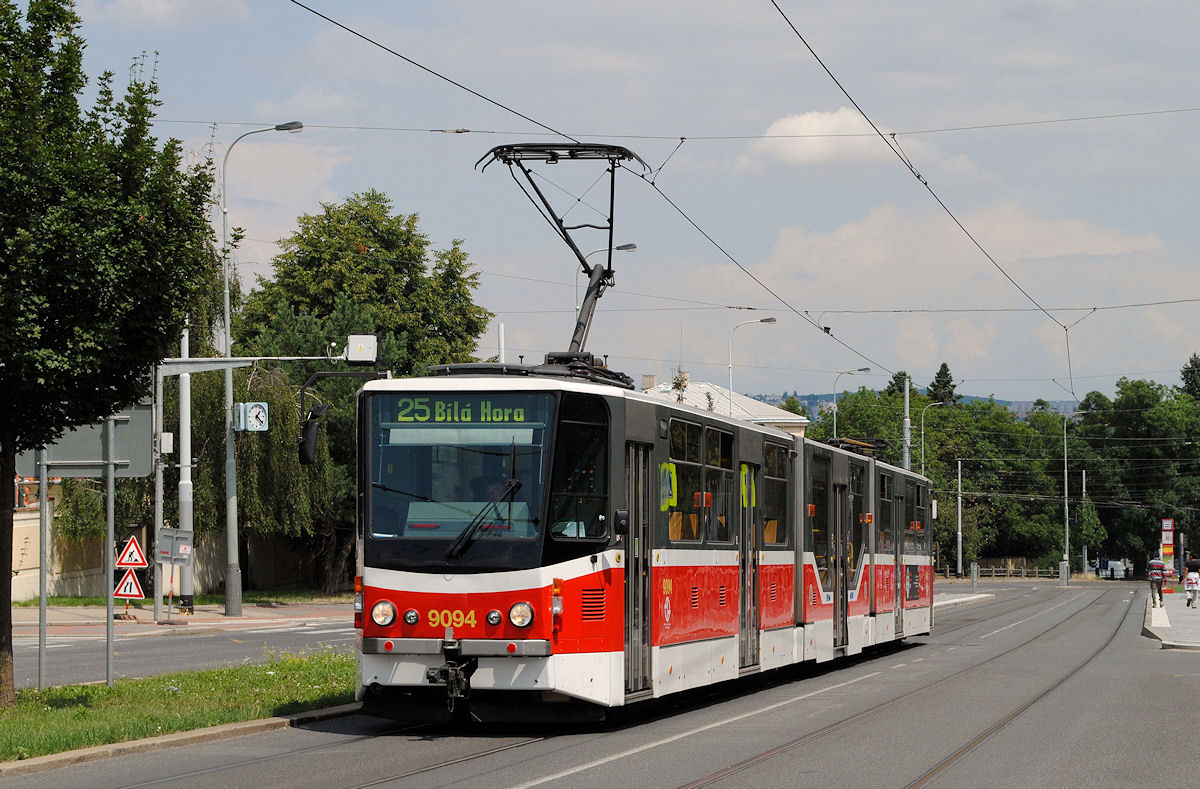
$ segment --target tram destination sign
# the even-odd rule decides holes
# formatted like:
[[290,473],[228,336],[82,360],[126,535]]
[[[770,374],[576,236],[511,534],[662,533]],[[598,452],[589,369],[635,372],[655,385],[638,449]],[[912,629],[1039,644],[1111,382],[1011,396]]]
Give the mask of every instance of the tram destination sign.
[[527,407],[500,403],[488,399],[468,398],[449,396],[400,396],[396,402],[396,423],[438,423],[483,424],[525,423],[527,419]]

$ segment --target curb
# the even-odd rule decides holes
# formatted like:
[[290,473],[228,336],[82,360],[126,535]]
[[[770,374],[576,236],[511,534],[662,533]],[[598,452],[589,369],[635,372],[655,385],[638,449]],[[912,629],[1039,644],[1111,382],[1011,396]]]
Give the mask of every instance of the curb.
[[356,713],[363,707],[360,701],[334,707],[263,719],[224,724],[201,729],[174,733],[138,740],[103,745],[16,761],[0,762],[0,778],[25,774],[142,752],[221,739],[259,732],[300,726],[327,719]]
[[994,594],[972,594],[941,602],[934,601],[934,611],[948,610],[978,603],[994,598]]

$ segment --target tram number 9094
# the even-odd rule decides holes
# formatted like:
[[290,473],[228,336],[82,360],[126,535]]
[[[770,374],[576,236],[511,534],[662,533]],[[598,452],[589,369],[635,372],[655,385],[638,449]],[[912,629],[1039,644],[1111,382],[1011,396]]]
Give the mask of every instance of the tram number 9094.
[[451,610],[430,610],[427,617],[430,627],[449,627],[476,626],[476,616],[474,610],[464,611],[459,609]]

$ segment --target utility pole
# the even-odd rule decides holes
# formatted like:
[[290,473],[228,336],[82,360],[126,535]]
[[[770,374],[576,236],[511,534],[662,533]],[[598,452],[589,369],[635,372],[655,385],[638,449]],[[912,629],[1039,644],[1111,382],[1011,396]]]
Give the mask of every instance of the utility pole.
[[956,571],[957,577],[961,578],[963,570],[962,558],[962,463],[961,458],[957,460],[958,489],[957,496],[957,566]]
[[910,398],[911,378],[906,376],[905,380],[904,397],[904,414],[902,426],[903,442],[903,460],[902,465],[905,470],[911,470],[911,430],[910,407]]

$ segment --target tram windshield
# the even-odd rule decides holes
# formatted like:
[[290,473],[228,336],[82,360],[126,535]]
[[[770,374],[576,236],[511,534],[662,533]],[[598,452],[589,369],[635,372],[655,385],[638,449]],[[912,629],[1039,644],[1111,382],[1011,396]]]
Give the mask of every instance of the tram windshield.
[[470,393],[375,394],[370,397],[370,440],[364,528],[367,556],[372,565],[400,568],[444,568],[481,569],[536,566],[540,553],[542,488],[545,477],[553,398],[550,394]]

